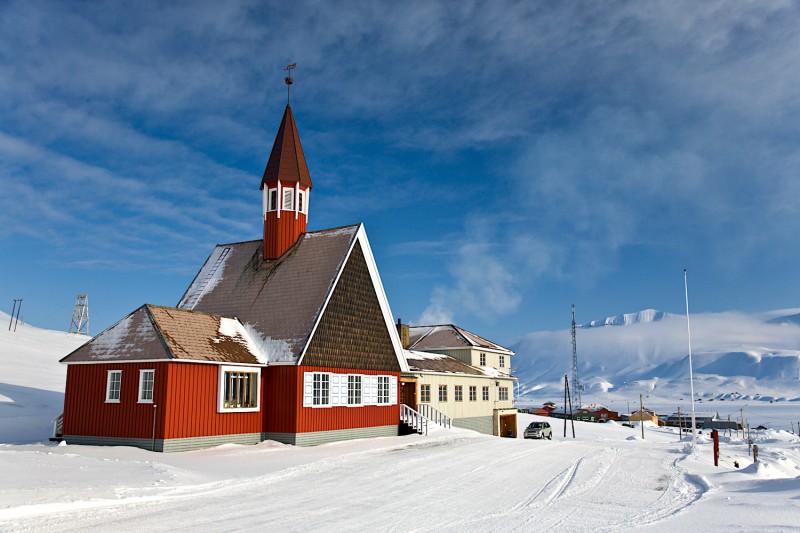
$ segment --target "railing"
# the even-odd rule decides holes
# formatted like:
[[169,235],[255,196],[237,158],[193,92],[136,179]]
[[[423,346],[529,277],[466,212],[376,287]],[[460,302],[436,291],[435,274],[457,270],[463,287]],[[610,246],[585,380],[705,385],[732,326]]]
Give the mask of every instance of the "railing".
[[417,406],[420,413],[429,420],[443,427],[448,428],[452,428],[452,419],[429,404],[422,403]]
[[418,433],[427,435],[428,431],[428,420],[418,412],[413,409],[409,406],[405,404],[401,404],[401,413],[400,415],[401,421],[413,429]]
[[57,438],[62,436],[63,424],[63,413],[54,419],[53,424],[53,438]]

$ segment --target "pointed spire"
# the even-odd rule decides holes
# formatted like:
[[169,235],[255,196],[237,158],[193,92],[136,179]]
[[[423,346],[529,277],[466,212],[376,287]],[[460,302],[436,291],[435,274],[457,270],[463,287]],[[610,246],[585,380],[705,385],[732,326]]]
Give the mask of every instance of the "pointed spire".
[[279,180],[283,183],[297,182],[307,187],[312,187],[311,179],[306,162],[291,107],[287,105],[264,172],[260,188],[263,189],[266,183]]

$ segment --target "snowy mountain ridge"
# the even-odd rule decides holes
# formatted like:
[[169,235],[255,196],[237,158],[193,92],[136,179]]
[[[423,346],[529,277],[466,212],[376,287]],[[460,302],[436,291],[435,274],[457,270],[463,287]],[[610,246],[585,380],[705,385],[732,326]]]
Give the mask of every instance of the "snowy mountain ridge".
[[[730,396],[765,400],[800,399],[800,324],[791,320],[798,310],[791,309],[755,315],[736,312],[692,314],[692,338],[695,390],[698,396],[712,398]],[[668,397],[689,397],[688,336],[684,317],[653,310],[646,310],[594,322],[604,326],[618,324],[625,327],[585,327],[576,331],[580,381],[587,393],[584,403],[605,401],[610,394],[653,393]],[[563,391],[564,374],[571,374],[572,352],[570,330],[532,332],[511,347],[516,352],[513,369],[519,380],[520,391],[523,396],[552,398]]]
[[684,316],[653,309],[646,309],[633,313],[627,313],[604,318],[606,319],[595,320],[576,326],[582,328],[587,328],[609,326],[615,326],[628,325],[642,323],[647,323],[676,318],[684,318]]

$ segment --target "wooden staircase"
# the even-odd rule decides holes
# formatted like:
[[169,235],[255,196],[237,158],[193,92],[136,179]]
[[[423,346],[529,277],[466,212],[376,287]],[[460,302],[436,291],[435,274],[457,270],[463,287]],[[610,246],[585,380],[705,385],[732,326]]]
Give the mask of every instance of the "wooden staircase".
[[401,404],[400,422],[411,432],[427,435],[428,431],[428,420],[418,412],[406,404]]

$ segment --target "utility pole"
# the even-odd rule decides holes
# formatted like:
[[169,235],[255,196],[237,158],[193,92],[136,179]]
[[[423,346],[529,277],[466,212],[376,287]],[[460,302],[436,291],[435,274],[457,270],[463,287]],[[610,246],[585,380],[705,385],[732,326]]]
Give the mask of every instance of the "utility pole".
[[644,418],[643,410],[642,395],[640,392],[640,421],[641,429],[642,439],[644,439],[644,421],[643,416]]
[[574,420],[572,408],[572,399],[569,393],[570,388],[569,385],[568,377],[569,376],[565,375],[565,408],[564,431],[564,437],[566,437],[566,426],[567,406],[567,402],[569,402],[569,414],[572,430],[572,435],[574,439],[575,437]]
[[742,438],[744,441],[745,437],[745,433],[744,428],[745,430],[745,425],[743,415],[743,408],[740,408],[740,412],[742,428]]
[[678,412],[677,410],[678,416],[679,436],[679,441],[682,441],[682,422],[680,410],[680,406],[678,406]]
[[572,383],[573,392],[572,396],[575,400],[575,404],[579,409],[582,407],[581,390],[578,373],[577,344],[576,339],[575,307],[573,303],[572,308],[571,334],[572,336],[572,371],[573,385]]
[[14,317],[16,310],[18,299],[13,299],[13,303],[12,312],[10,316],[10,320],[8,330],[11,331],[11,329],[13,322]]
[[14,327],[13,331],[16,332],[17,326],[19,322],[19,317],[21,310],[23,299],[18,299],[19,304],[17,310],[16,319],[14,323]]

